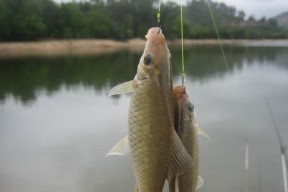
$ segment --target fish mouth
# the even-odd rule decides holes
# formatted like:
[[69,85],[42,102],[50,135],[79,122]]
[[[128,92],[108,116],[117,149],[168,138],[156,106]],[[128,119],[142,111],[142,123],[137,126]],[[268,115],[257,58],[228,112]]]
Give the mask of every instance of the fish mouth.
[[147,35],[145,36],[147,40],[151,40],[152,39],[157,40],[157,42],[161,43],[161,44],[165,42],[165,37],[162,32],[162,29],[159,27],[154,27],[150,29],[149,28]]
[[137,74],[136,79],[138,81],[144,81],[149,79],[149,77],[145,76],[138,76]]
[[140,77],[142,78],[137,78],[137,80],[141,81],[148,80],[148,77]]

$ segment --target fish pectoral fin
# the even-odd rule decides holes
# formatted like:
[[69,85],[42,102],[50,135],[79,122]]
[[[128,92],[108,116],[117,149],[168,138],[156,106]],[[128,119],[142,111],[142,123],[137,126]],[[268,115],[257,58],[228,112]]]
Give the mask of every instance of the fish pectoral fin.
[[202,129],[197,126],[197,132],[200,136],[201,135],[205,137],[210,141],[212,140],[208,133]]
[[186,150],[176,132],[174,131],[173,130],[172,141],[171,152],[170,156],[169,167],[167,177],[168,181],[172,180],[173,178],[174,177],[180,175],[186,171],[188,169],[193,167],[194,163],[194,162],[191,157]]
[[111,150],[107,153],[105,157],[112,155],[126,155],[130,153],[130,149],[129,144],[128,135],[127,135],[123,138],[117,143],[113,146]]
[[132,81],[129,81],[122,83],[118,85],[117,85],[110,90],[108,94],[110,96],[123,94],[127,94],[133,92],[133,87],[132,85],[134,80],[130,80]]
[[204,181],[201,176],[198,176],[197,187],[196,185],[196,190],[200,189],[204,184]]

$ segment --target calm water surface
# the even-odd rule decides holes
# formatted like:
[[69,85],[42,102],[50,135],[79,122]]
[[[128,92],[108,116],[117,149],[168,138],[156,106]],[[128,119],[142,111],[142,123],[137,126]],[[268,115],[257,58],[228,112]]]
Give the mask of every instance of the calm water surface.
[[[115,143],[127,134],[127,118],[130,96],[108,97],[107,92],[114,85],[132,79],[136,73],[136,69],[141,53],[118,52],[110,55],[92,56],[71,56],[52,58],[34,58],[0,59],[0,192],[7,192],[128,192],[133,191],[135,182],[133,177],[130,156],[105,158],[105,155]],[[228,69],[224,63],[218,47],[190,47],[186,51],[187,86],[195,106],[198,124],[211,135],[212,142],[200,136],[201,167],[200,173],[206,183],[199,192],[234,192],[239,191],[284,192],[280,149],[275,130],[275,125],[279,129],[283,142],[287,144],[288,136],[288,47],[224,47],[230,67]],[[174,47],[172,53],[174,80],[175,84],[180,83],[180,50]],[[248,168],[245,172],[245,155],[248,151]],[[273,124],[273,118],[277,124]]]

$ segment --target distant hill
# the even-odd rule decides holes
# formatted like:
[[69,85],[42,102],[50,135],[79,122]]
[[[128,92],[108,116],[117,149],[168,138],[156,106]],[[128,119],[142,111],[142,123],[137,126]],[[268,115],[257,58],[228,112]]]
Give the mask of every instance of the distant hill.
[[288,29],[288,11],[286,12],[281,14],[273,18],[277,21],[278,25],[278,26],[282,27],[286,29]]

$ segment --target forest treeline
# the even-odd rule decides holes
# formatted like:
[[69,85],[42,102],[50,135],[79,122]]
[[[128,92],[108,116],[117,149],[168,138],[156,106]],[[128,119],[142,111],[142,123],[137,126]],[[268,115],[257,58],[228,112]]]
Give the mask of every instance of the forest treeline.
[[[50,39],[91,38],[106,38],[122,40],[138,37],[143,38],[147,31],[152,26],[156,26],[156,15],[158,8],[158,0],[103,0],[75,1],[64,3],[57,3],[51,0],[0,0],[0,41],[24,41]],[[217,38],[208,7],[210,3],[221,38],[225,39],[240,38],[252,39],[269,38],[287,38],[287,32],[280,28],[275,20],[263,18],[258,20],[251,16],[246,19],[245,12],[236,10],[236,8],[228,6],[223,3],[218,3],[207,0],[190,0],[184,8],[184,28],[185,38]],[[167,37],[171,39],[179,38],[180,34],[180,10],[179,5],[173,2],[168,2],[161,5],[161,26]]]

